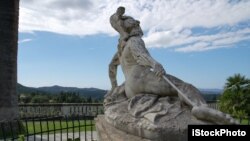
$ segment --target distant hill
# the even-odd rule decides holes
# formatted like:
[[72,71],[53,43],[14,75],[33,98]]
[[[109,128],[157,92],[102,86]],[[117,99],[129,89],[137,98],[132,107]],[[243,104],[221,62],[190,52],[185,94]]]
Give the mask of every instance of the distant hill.
[[222,94],[223,90],[221,89],[198,89],[200,90],[202,94]]
[[[107,92],[107,90],[104,90],[96,88],[86,88],[68,87],[64,87],[55,85],[55,86],[42,87],[38,87],[38,88],[24,86],[20,84],[17,84],[17,90],[19,94],[24,93],[34,93],[38,92],[41,93],[58,94],[61,92],[74,92],[78,93],[82,96],[87,97],[91,97],[95,99],[103,99],[104,96]],[[223,91],[222,89],[199,89],[206,100],[207,101],[212,101],[217,99]]]
[[40,91],[36,88],[24,86],[18,83],[17,86],[17,90],[18,94],[23,93],[27,93],[38,92]]
[[39,87],[37,88],[24,86],[20,84],[17,84],[17,90],[19,94],[24,93],[34,93],[38,92],[41,93],[58,94],[62,92],[74,92],[78,93],[82,96],[87,97],[91,97],[95,99],[103,99],[104,96],[107,92],[107,90],[104,90],[96,88],[85,88],[69,87],[65,87],[54,85],[56,86],[43,87]]
[[223,92],[223,90],[221,89],[199,89],[203,96],[206,101],[208,102],[211,101],[209,102],[213,101],[217,101],[219,97]]

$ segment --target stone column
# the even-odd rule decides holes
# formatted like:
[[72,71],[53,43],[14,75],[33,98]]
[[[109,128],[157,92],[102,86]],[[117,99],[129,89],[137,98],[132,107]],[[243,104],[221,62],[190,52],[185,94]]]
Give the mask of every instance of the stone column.
[[19,5],[19,0],[1,0],[0,3],[0,121],[17,119],[18,117],[18,100],[16,87],[17,83],[17,53],[18,31],[18,27]]

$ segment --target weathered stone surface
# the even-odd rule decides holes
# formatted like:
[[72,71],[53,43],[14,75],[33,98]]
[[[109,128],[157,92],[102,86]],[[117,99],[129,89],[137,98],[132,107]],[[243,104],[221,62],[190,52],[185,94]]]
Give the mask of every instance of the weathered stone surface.
[[163,141],[167,140],[170,141],[183,141],[187,140],[187,128],[189,124],[211,124],[211,123],[199,120],[194,117],[191,113],[190,107],[182,105],[178,97],[162,97],[158,98],[153,95],[139,95],[131,99],[125,100],[119,103],[115,102],[112,104],[105,105],[105,118],[108,123],[112,125],[116,128],[128,133],[145,138],[152,140]]
[[112,125],[111,125],[104,119],[104,115],[100,115],[95,119],[96,125],[96,129],[98,136],[98,141],[154,141],[152,140],[151,140],[129,134],[116,128]]
[[18,118],[18,96],[16,91],[17,77],[17,66],[18,36],[18,26],[19,4],[19,0],[9,1],[2,1],[4,0],[0,1],[0,35],[0,122],[2,121],[6,121],[6,120],[10,121]]

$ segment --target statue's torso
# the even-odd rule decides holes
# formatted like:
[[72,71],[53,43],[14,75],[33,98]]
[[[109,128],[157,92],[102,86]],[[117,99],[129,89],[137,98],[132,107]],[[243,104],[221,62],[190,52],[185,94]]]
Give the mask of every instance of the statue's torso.
[[138,40],[138,42],[143,42],[141,38],[137,37],[132,37],[132,38],[128,40],[122,52],[120,57],[119,58],[120,64],[123,72],[125,76],[125,78],[128,78],[129,75],[135,75],[134,73],[138,72],[133,70],[138,69],[145,69],[145,67],[138,64],[136,60],[133,55],[133,52],[131,50],[131,46],[132,48],[135,42],[134,41],[132,42],[131,40]]

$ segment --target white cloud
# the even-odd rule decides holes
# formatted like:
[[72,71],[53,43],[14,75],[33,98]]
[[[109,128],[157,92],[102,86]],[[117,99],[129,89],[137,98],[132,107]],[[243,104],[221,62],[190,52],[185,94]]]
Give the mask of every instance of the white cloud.
[[[243,22],[247,22],[249,28],[250,14],[249,10],[250,4],[250,0],[244,0],[239,1],[233,0],[201,0],[199,1],[193,0],[120,0],[39,0],[21,0],[20,17],[20,32],[45,31],[54,32],[62,34],[83,36],[88,35],[93,35],[102,33],[110,35],[118,35],[111,27],[109,23],[109,17],[115,11],[117,7],[121,5],[126,7],[126,13],[141,21],[142,28],[145,32],[145,42],[148,47],[170,47],[183,46],[175,49],[177,51],[201,51],[218,48],[227,44],[231,45],[240,41],[249,39],[249,29],[244,29],[231,31],[228,30],[207,35],[203,33],[199,35],[194,35],[191,28],[200,27],[207,29],[226,25],[232,28]],[[245,34],[235,33],[242,30],[246,32]],[[208,41],[210,44],[206,45]]]
[[27,39],[23,39],[18,41],[19,45],[21,43],[29,42],[33,40],[28,38]]
[[250,40],[250,28],[245,28],[247,29],[243,29],[236,32],[232,32],[220,33],[212,35],[208,35],[194,36],[184,39],[184,38],[179,40],[181,40],[179,43],[178,40],[170,45],[176,45],[183,46],[186,44],[191,44],[184,47],[176,48],[175,51],[182,52],[186,52],[203,51],[220,48],[231,47],[236,43],[246,40]]
[[36,1],[34,0],[30,2],[23,0],[20,7],[20,25],[19,30],[20,32],[37,31],[46,31],[70,35],[77,35],[81,36],[97,34],[100,33],[112,34],[116,33],[114,32],[109,24],[109,15],[114,11],[116,6],[111,10],[106,9],[99,6],[97,1],[102,2],[101,0],[95,0],[96,3],[94,3],[90,0],[70,0],[72,1],[66,0],[48,0]]
[[[208,35],[191,36],[187,38],[179,38],[179,40],[173,40],[173,42],[169,43],[169,47],[177,46],[181,46],[180,48],[176,48],[175,51],[181,52],[185,52],[204,51],[214,49],[229,47],[231,47],[235,44],[241,41],[248,40],[250,40],[250,28],[244,28],[246,29],[239,30],[235,32],[221,32],[216,34]],[[200,44],[200,48],[199,46]]]

